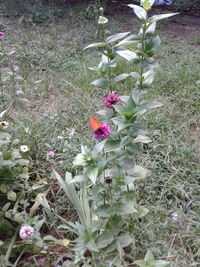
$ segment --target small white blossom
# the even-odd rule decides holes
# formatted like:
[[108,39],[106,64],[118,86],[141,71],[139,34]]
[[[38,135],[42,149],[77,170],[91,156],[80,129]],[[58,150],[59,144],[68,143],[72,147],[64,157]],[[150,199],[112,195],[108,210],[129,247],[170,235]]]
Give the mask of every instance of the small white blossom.
[[1,121],[0,124],[0,126],[4,129],[8,128],[9,124],[7,121]]
[[20,148],[21,153],[22,152],[26,152],[30,150],[29,149],[27,145],[21,145]]
[[109,21],[108,20],[107,18],[103,16],[99,16],[98,23],[99,24],[105,24]]
[[171,215],[171,219],[174,221],[178,221],[179,217],[177,213],[172,213]]

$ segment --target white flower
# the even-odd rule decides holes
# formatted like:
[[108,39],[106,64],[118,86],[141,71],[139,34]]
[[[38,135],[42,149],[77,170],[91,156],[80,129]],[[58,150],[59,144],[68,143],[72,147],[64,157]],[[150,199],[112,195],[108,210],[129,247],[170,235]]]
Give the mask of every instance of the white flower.
[[30,150],[29,149],[27,145],[21,145],[20,148],[21,153],[22,152],[26,152]]
[[172,213],[171,215],[171,219],[174,221],[178,221],[179,216],[178,215],[177,213]]
[[160,136],[161,134],[160,135],[160,130],[154,130],[153,133],[154,136]]
[[8,128],[9,124],[7,121],[1,121],[0,124],[0,126],[4,129]]
[[108,20],[107,18],[103,16],[99,16],[98,23],[99,24],[105,24],[109,21]]

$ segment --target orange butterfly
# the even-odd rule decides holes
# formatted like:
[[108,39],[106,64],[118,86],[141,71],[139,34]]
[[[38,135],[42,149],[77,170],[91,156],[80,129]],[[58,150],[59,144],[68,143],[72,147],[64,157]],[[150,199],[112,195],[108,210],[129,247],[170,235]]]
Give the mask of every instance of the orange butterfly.
[[91,116],[89,117],[90,123],[90,128],[94,130],[95,131],[96,130],[104,124],[101,122],[100,122],[93,117]]

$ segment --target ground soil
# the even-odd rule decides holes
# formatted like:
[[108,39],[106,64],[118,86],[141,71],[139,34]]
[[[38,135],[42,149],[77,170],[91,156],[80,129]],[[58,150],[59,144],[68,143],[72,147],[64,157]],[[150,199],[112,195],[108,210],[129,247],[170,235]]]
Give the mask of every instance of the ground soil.
[[[183,8],[179,10],[176,9],[174,5],[165,7],[154,7],[151,12],[152,15],[155,14],[174,12],[178,12],[180,13],[176,16],[170,19],[169,18],[167,23],[165,23],[165,32],[171,36],[174,37],[180,37],[180,38],[189,40],[190,39],[194,41],[195,39],[199,39],[200,37],[200,0],[199,1],[199,5],[198,3],[194,5],[193,4],[191,0],[189,4],[187,4],[187,10]],[[126,4],[130,3],[130,1],[124,1],[124,3],[121,2],[123,1],[108,1],[108,6],[111,11],[112,14],[118,14],[126,16],[133,16],[132,11],[133,10],[128,9]],[[180,0],[176,0],[177,3],[181,3],[184,1]]]

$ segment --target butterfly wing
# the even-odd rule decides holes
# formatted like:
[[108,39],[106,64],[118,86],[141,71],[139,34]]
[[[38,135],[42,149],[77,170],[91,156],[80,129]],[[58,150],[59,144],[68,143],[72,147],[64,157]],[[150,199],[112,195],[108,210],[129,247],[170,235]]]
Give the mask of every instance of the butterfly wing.
[[90,116],[89,118],[90,122],[90,128],[94,130],[96,130],[103,125],[103,123],[98,121],[98,119],[97,121],[94,117]]

